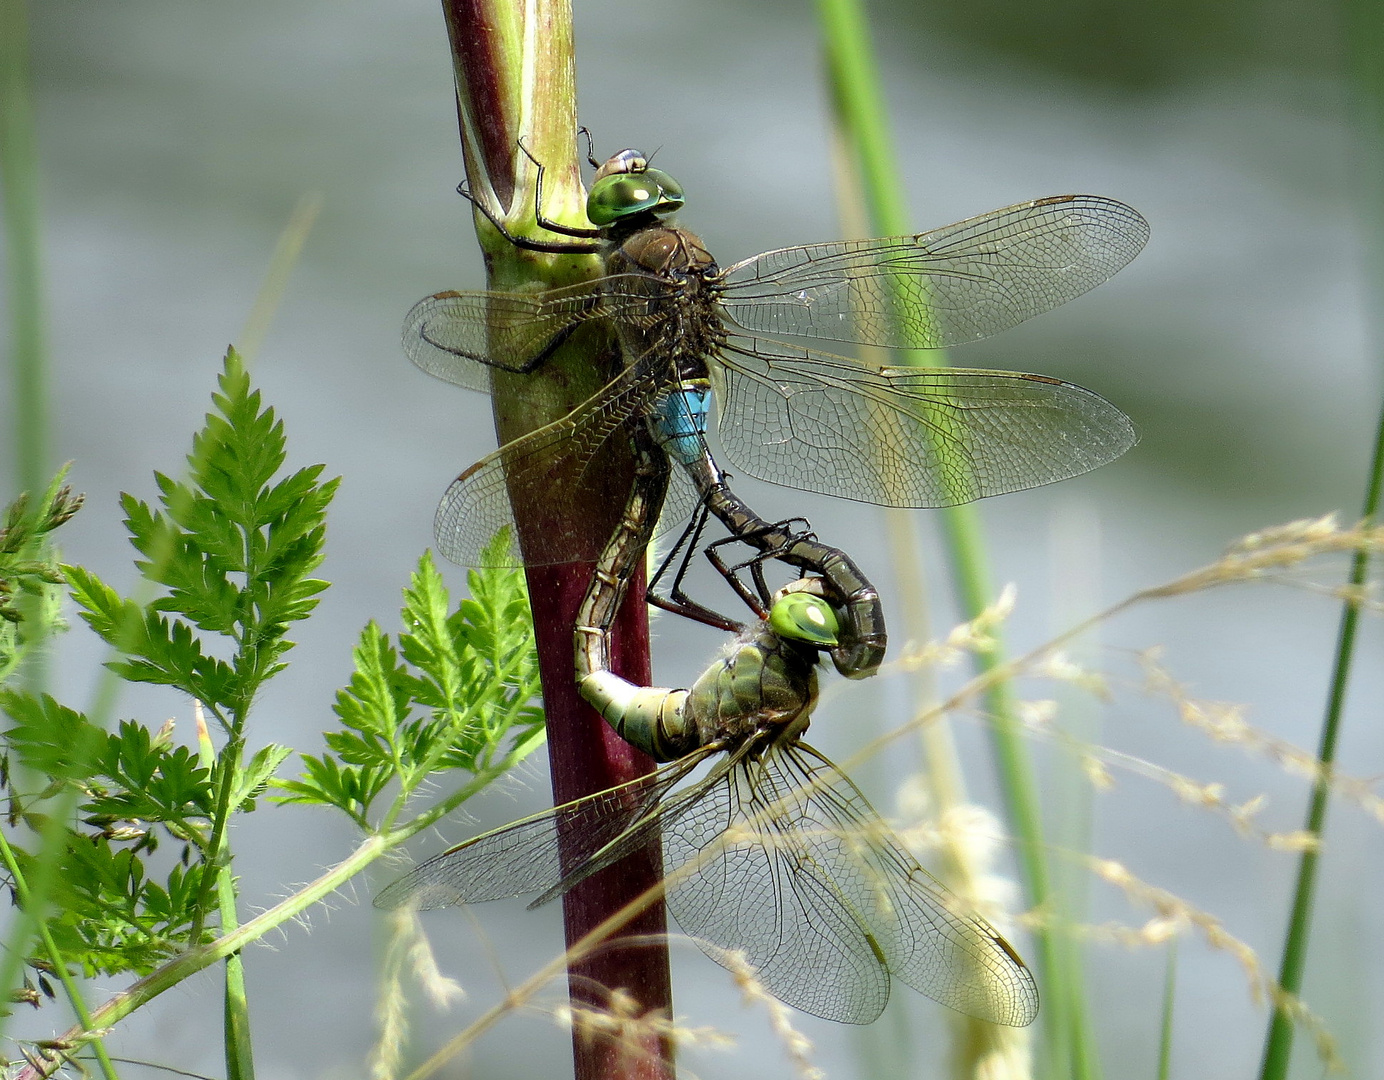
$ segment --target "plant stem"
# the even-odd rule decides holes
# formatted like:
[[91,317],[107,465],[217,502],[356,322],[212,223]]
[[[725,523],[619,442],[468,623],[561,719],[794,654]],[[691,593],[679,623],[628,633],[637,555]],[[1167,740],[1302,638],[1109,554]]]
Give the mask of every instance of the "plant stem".
[[[1353,555],[1349,580],[1351,591],[1343,604],[1329,691],[1317,755],[1321,768],[1313,787],[1304,827],[1317,843],[1303,851],[1300,860],[1278,979],[1281,989],[1295,997],[1300,995],[1306,964],[1321,845],[1329,799],[1332,773],[1353,660],[1361,606],[1358,598],[1368,576],[1369,552],[1362,548]],[[1275,1008],[1270,1021],[1260,1073],[1261,1080],[1281,1080],[1286,1076],[1291,1057],[1294,1030],[1292,1018],[1281,1008]],[[1362,518],[1372,522],[1378,512],[1384,468],[1384,414],[1382,410],[1377,431]]]
[[1177,940],[1174,936],[1168,943],[1167,951],[1160,1031],[1159,1060],[1157,1076],[1159,1080],[1170,1080],[1171,1059],[1173,1042],[1177,960]]
[[16,469],[13,480],[19,491],[39,492],[49,473],[46,352],[42,324],[42,293],[39,232],[38,155],[32,101],[29,60],[29,38],[26,0],[0,0],[0,183],[6,238],[14,393],[12,426]]
[[[38,934],[49,962],[63,986],[69,1002],[83,1029],[92,1030],[91,1016],[79,988],[46,925],[40,920],[38,924]],[[0,857],[8,872],[22,907],[28,908],[33,900],[25,878],[4,833],[0,830]],[[100,1037],[91,1036],[90,1045],[107,1080],[118,1080],[118,1075]]]
[[[225,963],[225,994],[223,1022],[227,1080],[253,1080],[255,1076],[242,953],[237,951],[227,956]],[[220,917],[220,928],[223,935],[235,929],[238,924],[234,879],[229,866],[222,866],[217,872],[217,883]]]
[[[536,166],[524,151],[543,164],[543,215],[585,226],[576,145],[575,76],[569,0],[533,0],[524,6],[497,0],[443,0],[456,74],[461,134],[470,191],[502,219],[513,236],[536,232]],[[573,664],[573,630],[579,605],[591,576],[591,563],[527,567],[544,701],[555,803],[561,803],[630,781],[651,770],[653,762],[621,740],[577,694]],[[609,440],[600,460],[545,483],[543,490],[524,490],[511,474],[509,494],[520,542],[554,529],[587,538],[594,554],[613,531],[634,474],[629,447],[619,438]],[[491,377],[496,429],[501,445],[565,415],[597,390],[618,360],[607,335],[578,332],[530,375]],[[623,990],[634,997],[640,1011],[658,1010],[671,1017],[671,988],[662,904],[653,904],[620,936],[640,939],[636,947],[614,941],[570,966],[568,988],[575,1006],[607,1010],[610,991]],[[662,853],[657,843],[581,883],[563,896],[565,929],[571,945],[661,878]],[[478,237],[486,251],[491,289],[550,287],[596,277],[602,266],[595,256],[528,252],[506,242],[477,215]],[[672,1076],[671,1047],[661,1038],[646,1035],[636,1053],[610,1039],[593,1039],[573,1033],[576,1080]],[[631,681],[650,682],[647,618],[642,587],[635,583],[612,630],[614,668]],[[551,497],[553,485],[579,493],[586,501],[568,517],[557,518]]]
[[[818,6],[830,73],[833,102],[860,172],[872,222],[879,234],[893,235],[911,232],[889,130],[887,109],[860,0],[819,0]],[[1002,678],[990,682],[986,705],[993,718],[992,739],[1009,825],[1014,834],[1029,906],[1052,918],[1056,903],[1043,833],[1037,786],[1018,722],[1012,688]],[[1075,1080],[1090,1080],[1100,1074],[1086,1010],[1079,955],[1051,925],[1042,924],[1034,930],[1045,988],[1044,1028],[1048,1039],[1049,1072]],[[941,510],[943,529],[957,592],[965,617],[973,618],[986,608],[993,596],[979,515],[973,506],[961,505]],[[1000,670],[1006,665],[1001,645],[976,660],[982,674]],[[928,352],[928,364],[945,364],[945,356],[935,350]]]
[[[1350,64],[1347,78],[1356,137],[1357,193],[1364,234],[1368,245],[1371,327],[1376,348],[1381,339],[1380,312],[1384,297],[1384,54],[1383,4],[1378,0],[1345,0],[1343,25]],[[1361,606],[1359,596],[1368,575],[1369,552],[1362,548],[1353,555],[1349,577],[1351,590],[1343,604],[1318,752],[1321,768],[1311,794],[1305,828],[1316,841],[1300,858],[1278,979],[1281,989],[1295,998],[1300,995],[1306,964],[1321,845],[1329,799],[1331,778],[1352,665]],[[1260,1071],[1260,1080],[1284,1080],[1290,1064],[1294,1032],[1293,1021],[1280,1006],[1271,1014]],[[1372,523],[1378,514],[1384,470],[1384,409],[1382,405],[1366,485],[1361,518]]]

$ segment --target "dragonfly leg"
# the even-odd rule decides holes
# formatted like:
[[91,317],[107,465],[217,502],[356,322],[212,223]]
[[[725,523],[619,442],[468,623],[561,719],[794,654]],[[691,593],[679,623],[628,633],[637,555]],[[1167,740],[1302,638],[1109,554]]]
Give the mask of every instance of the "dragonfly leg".
[[[727,544],[740,542],[742,538],[731,536],[707,545],[704,552],[708,560],[729,585],[760,618],[767,618],[769,608],[772,602],[772,595],[763,574],[762,565],[771,555],[762,553],[733,566],[728,566],[720,553],[719,548]],[[740,572],[749,568],[755,585],[754,591],[748,588],[740,578]]]
[[[509,244],[524,250],[562,254],[594,254],[599,252],[601,245],[594,240],[550,241],[536,240],[511,233],[506,225],[469,188],[464,180],[457,188],[457,193],[471,203],[490,223]],[[540,227],[563,235],[576,236],[596,236],[595,230],[578,230],[546,220],[536,208],[536,220]],[[535,202],[541,199],[543,166],[539,165],[539,172],[536,184]]]
[[[761,618],[766,617],[774,595],[764,576],[764,566],[769,559],[784,561],[783,557],[800,541],[816,539],[809,522],[803,517],[795,517],[772,524],[746,530],[706,545],[705,554],[716,569]],[[757,554],[733,566],[728,566],[718,551],[724,545],[742,542],[758,548]],[[757,595],[751,594],[739,579],[740,572],[747,569],[751,572]],[[800,577],[808,572],[808,568],[796,562],[790,562],[800,570]],[[796,523],[802,525],[801,531],[790,527]]]
[[593,169],[598,169],[601,165],[594,157],[594,140],[590,129],[584,125],[580,125],[577,132],[585,139],[587,148],[586,151],[587,160]]
[[[546,166],[531,153],[520,138],[516,141],[520,149],[538,169],[535,186],[535,219],[542,228],[565,236],[588,239],[598,238],[601,234],[599,229],[566,225],[546,218],[542,210],[542,187]],[[587,156],[593,167],[598,167],[593,154],[594,148],[589,133],[584,127],[581,131],[586,132],[588,144],[588,152]]]
[[[693,557],[699,546],[701,535],[708,519],[708,510],[702,505],[680,536],[653,576],[646,591],[646,602],[659,608],[723,630],[738,632],[744,629],[744,625],[713,610],[688,596],[682,586]],[[668,592],[665,596],[658,591],[658,586],[676,560],[678,565]],[[751,608],[762,615],[755,603],[750,603]],[[738,592],[740,583],[732,582]]]

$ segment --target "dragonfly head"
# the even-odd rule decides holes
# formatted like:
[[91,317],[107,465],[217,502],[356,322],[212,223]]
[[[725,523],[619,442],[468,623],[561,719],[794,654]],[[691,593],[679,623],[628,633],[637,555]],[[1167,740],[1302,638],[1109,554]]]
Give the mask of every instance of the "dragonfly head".
[[663,171],[649,167],[647,157],[639,150],[625,149],[610,157],[597,171],[587,202],[587,216],[594,225],[603,228],[625,218],[645,213],[663,216],[677,211],[685,202],[683,190],[676,180]]
[[822,597],[806,591],[782,590],[775,599],[769,611],[768,620],[770,626],[781,638],[805,643],[821,649],[828,649],[839,643],[839,620],[832,606]]
[[[874,674],[883,659],[885,643],[883,626],[868,620],[863,624],[858,602],[846,598],[823,577],[805,576],[791,582],[778,592],[771,603],[768,621],[780,638],[805,644],[829,653],[833,664],[841,675],[851,679],[860,679]],[[817,624],[818,604],[821,608],[822,624]],[[817,630],[818,625],[830,628],[825,632]]]

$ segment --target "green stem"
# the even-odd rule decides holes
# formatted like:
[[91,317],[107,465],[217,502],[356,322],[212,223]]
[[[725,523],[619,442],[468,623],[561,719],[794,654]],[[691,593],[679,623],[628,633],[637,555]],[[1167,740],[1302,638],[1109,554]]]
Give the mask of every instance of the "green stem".
[[[1380,341],[1379,308],[1384,292],[1384,53],[1384,7],[1379,0],[1345,0],[1343,23],[1349,60],[1348,81],[1356,140],[1358,203],[1368,247],[1374,339]],[[1321,768],[1311,794],[1305,827],[1317,842],[1301,854],[1278,979],[1281,989],[1295,998],[1300,995],[1306,964],[1321,845],[1329,798],[1329,788],[1354,653],[1360,611],[1359,592],[1368,577],[1369,553],[1362,548],[1353,557],[1349,579],[1351,591],[1343,605],[1318,751]],[[1260,1080],[1284,1080],[1290,1064],[1294,1032],[1292,1019],[1280,1006],[1271,1015],[1260,1071]],[[1384,408],[1377,427],[1361,517],[1372,523],[1378,513],[1384,472]]]
[[[227,1080],[254,1080],[254,1066],[242,953],[238,951],[226,957],[225,966],[224,1039],[227,1068]],[[221,930],[223,934],[233,931],[238,924],[234,880],[229,867],[223,867],[217,872]]]
[[46,353],[42,324],[42,291],[40,258],[37,141],[33,114],[29,60],[29,37],[26,0],[0,0],[0,181],[6,237],[13,372],[12,444],[16,465],[15,482],[19,491],[39,492],[49,472]]
[[[992,739],[1008,819],[1015,838],[1028,904],[1046,917],[1034,932],[1045,986],[1044,1028],[1048,1040],[1049,1072],[1076,1080],[1091,1080],[1099,1075],[1099,1064],[1087,1014],[1080,959],[1057,925],[1057,898],[1053,890],[1035,777],[1017,716],[1013,692],[1007,681],[995,680],[987,693],[987,708],[993,716]],[[833,99],[856,160],[873,224],[880,235],[896,235],[911,232],[888,124],[888,113],[860,0],[819,0],[818,5],[832,83]],[[944,508],[941,520],[956,588],[965,617],[974,618],[986,608],[994,596],[979,516],[972,505]],[[982,674],[1004,666],[1003,648],[998,643],[994,651],[976,660]],[[945,356],[934,350],[927,355],[930,365],[945,364]]]
[[[189,940],[196,942],[201,937],[214,883],[222,938],[233,931],[238,924],[235,886],[226,837],[232,812],[232,796],[241,775],[245,741],[243,735],[245,716],[243,709],[238,708],[231,719],[231,736],[217,759],[219,779],[213,815],[213,831],[207,847]],[[238,951],[225,958],[224,989],[223,1037],[228,1080],[253,1080],[254,1072],[242,959]]]
[[[1351,590],[1343,606],[1328,697],[1318,751],[1320,770],[1310,798],[1305,829],[1317,841],[1301,854],[1278,980],[1281,989],[1294,997],[1300,996],[1306,964],[1314,899],[1333,768],[1353,660],[1361,606],[1358,598],[1368,577],[1369,551],[1363,547],[1353,556],[1349,578]],[[1291,1058],[1294,1030],[1292,1018],[1280,1007],[1272,1012],[1260,1073],[1261,1080],[1284,1080]],[[1384,470],[1384,411],[1380,414],[1363,513],[1364,520],[1373,521],[1378,511]]]
[[212,819],[213,829],[206,851],[202,877],[194,910],[194,916],[190,937],[194,942],[200,937],[209,907],[213,884],[219,886],[219,877],[223,862],[229,870],[229,860],[224,853],[231,799],[240,771],[244,742],[240,733],[243,727],[243,720],[237,715],[233,721],[234,727],[232,736],[218,757],[218,784]]
[[[45,924],[40,920],[37,925],[38,933],[48,960],[63,986],[69,1002],[83,1029],[92,1030],[91,1015],[67,964]],[[28,909],[32,902],[32,897],[25,878],[15,858],[13,850],[4,834],[0,830],[0,855],[11,878],[22,908]],[[118,1080],[118,1075],[101,1039],[97,1036],[91,1036],[89,1042],[107,1080]]]
[[1173,1020],[1175,1000],[1177,961],[1177,940],[1174,936],[1168,943],[1160,1034],[1158,1080],[1169,1080],[1170,1076],[1174,1026]]

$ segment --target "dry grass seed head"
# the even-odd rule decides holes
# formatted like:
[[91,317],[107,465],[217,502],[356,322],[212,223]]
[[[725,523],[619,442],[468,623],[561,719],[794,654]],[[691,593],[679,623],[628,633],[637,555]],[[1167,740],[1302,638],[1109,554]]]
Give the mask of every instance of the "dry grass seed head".
[[747,1005],[762,1004],[768,1013],[771,1028],[784,1046],[798,1076],[803,1080],[825,1080],[825,1073],[811,1063],[809,1056],[814,1048],[812,1042],[793,1025],[790,1008],[767,992],[757,978],[755,970],[739,950],[731,950],[719,954],[718,959],[731,973]]
[[1240,965],[1246,976],[1251,993],[1257,999],[1266,999],[1312,1037],[1319,1059],[1329,1071],[1340,1071],[1342,1064],[1334,1040],[1321,1019],[1297,996],[1289,993],[1266,971],[1252,947],[1226,931],[1220,920],[1168,891],[1151,885],[1138,878],[1118,861],[1088,857],[1086,861],[1089,868],[1097,877],[1119,888],[1130,902],[1152,906],[1157,912],[1157,918],[1145,926],[1148,932],[1134,935],[1126,944],[1154,944],[1156,933],[1162,933],[1165,925],[1194,927],[1213,949],[1229,953]]

